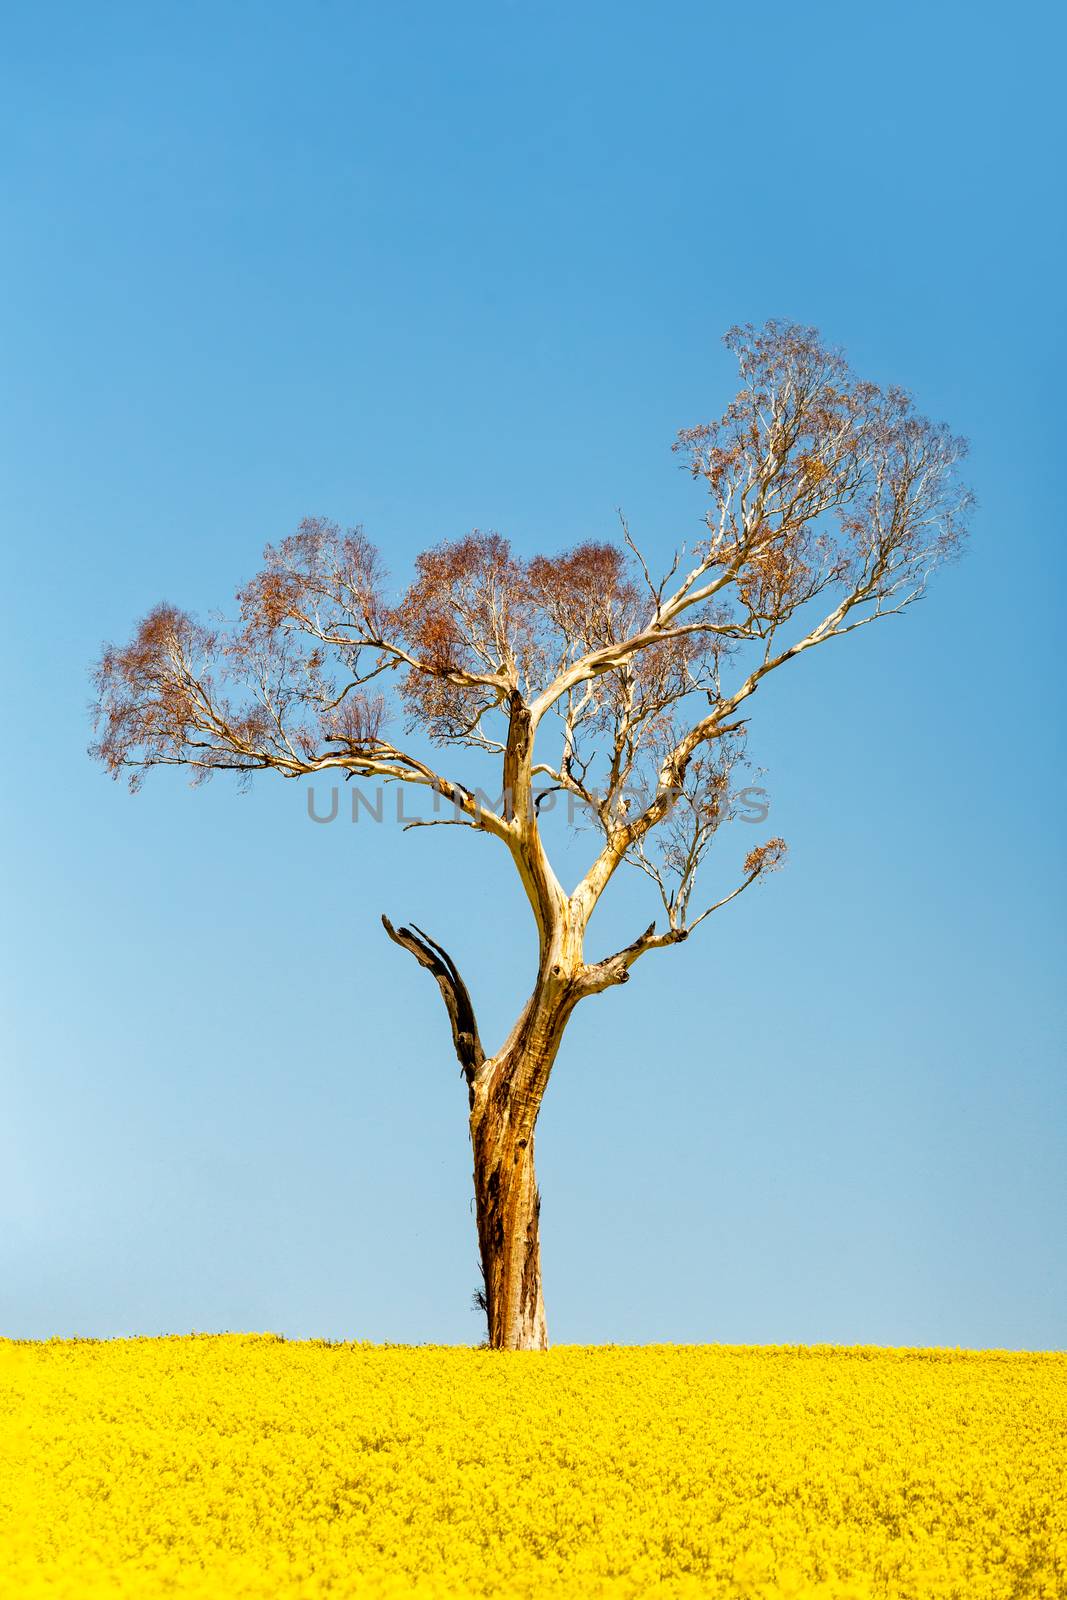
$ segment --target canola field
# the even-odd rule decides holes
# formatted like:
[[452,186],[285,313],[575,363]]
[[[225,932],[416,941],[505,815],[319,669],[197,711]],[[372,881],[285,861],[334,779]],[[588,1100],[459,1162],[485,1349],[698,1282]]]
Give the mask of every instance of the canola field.
[[421,1597],[577,1600],[581,1597],[749,1597],[753,1600],[1008,1600],[1067,1596],[1067,1355],[820,1347],[560,1347],[541,1355],[439,1347],[408,1348],[287,1341],[269,1335],[0,1344],[0,1595],[78,1600],[174,1595],[206,1600]]

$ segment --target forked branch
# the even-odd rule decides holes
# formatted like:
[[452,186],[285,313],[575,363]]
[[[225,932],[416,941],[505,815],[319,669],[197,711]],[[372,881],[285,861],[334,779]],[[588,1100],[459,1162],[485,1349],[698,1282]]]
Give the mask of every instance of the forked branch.
[[480,1039],[472,1001],[469,992],[452,959],[444,949],[416,926],[396,928],[384,913],[381,919],[386,932],[393,942],[406,949],[432,974],[438,984],[448,1012],[452,1030],[454,1047],[464,1075],[473,1094],[474,1079],[485,1058]]

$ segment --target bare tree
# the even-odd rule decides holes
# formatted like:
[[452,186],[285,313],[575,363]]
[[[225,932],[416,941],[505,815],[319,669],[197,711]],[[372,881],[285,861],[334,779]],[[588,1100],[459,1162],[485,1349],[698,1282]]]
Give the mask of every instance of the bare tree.
[[[538,962],[531,990],[505,1041],[486,1053],[468,990],[447,950],[417,927],[384,928],[435,977],[447,1007],[455,1050],[468,1086],[478,1230],[490,1344],[507,1349],[546,1347],[533,1141],[540,1105],[569,1018],[580,1001],[627,981],[640,958],[673,945],[780,862],[786,846],[775,837],[748,853],[740,881],[710,905],[696,899],[697,876],[723,812],[732,767],[743,755],[747,704],[768,675],[816,646],[903,611],[923,595],[931,571],[957,549],[970,500],[955,475],[965,444],[918,415],[906,393],[860,381],[812,329],[776,323],[732,330],[725,341],[738,358],[743,388],[719,421],[680,433],[675,449],[710,497],[699,542],[656,579],[624,526],[621,544],[586,543],[561,556],[520,559],[499,535],[475,533],[420,554],[408,591],[391,604],[377,553],[362,532],[311,519],[265,554],[265,567],[239,594],[234,620],[209,628],[169,604],[151,610],[127,646],[106,648],[96,670],[97,758],[136,787],[149,766],[184,765],[200,780],[224,769],[244,779],[263,769],[294,779],[327,771],[419,787],[449,805],[432,821],[467,827],[496,840],[511,856],[537,926]],[[585,934],[597,903],[624,862],[646,873],[661,901],[661,917],[606,959],[586,959]],[[597,829],[596,855],[569,894],[547,856],[540,812],[549,793],[569,795]],[[433,749],[478,751],[497,768],[498,804],[439,769]]]

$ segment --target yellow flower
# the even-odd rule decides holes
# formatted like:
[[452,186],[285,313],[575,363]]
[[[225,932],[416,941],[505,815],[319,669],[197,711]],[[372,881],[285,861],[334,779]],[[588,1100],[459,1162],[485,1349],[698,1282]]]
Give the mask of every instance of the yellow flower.
[[483,1600],[962,1600],[1057,1600],[1067,1592],[1067,1356],[1053,1354],[817,1348],[574,1347],[515,1357],[463,1348],[382,1348],[252,1335],[34,1344],[0,1341],[0,1597],[79,1600],[173,1596],[196,1600]]

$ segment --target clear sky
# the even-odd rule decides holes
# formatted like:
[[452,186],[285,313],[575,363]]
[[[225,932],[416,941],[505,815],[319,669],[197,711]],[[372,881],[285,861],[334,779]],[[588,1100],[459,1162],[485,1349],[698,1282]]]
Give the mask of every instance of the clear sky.
[[[546,1301],[554,1341],[816,1341],[1033,1347],[1065,1343],[1062,937],[1063,298],[1061,10],[1043,5],[403,4],[42,4],[6,10],[1,92],[5,723],[6,1033],[0,1136],[0,1333],[33,1337],[233,1329],[407,1341],[481,1339],[465,1101],[435,985],[381,933],[379,913],[422,924],[455,953],[496,1042],[531,980],[534,938],[500,849],[463,832],[308,823],[303,787],[266,777],[250,795],[157,773],[133,799],[87,761],[88,665],[159,598],[208,613],[256,568],[261,548],[313,513],[366,524],[400,583],[419,547],[479,527],[504,532],[523,553],[614,535],[616,506],[657,561],[698,532],[705,503],[669,453],[676,429],[717,415],[735,388],[723,330],[776,315],[818,325],[873,380],[907,384],[924,410],[970,436],[978,508],[970,550],[912,614],[806,656],[761,691],[750,732],[789,867],[578,1014],[556,1067],[538,1132]],[[639,877],[604,912],[601,955],[655,913]]]

